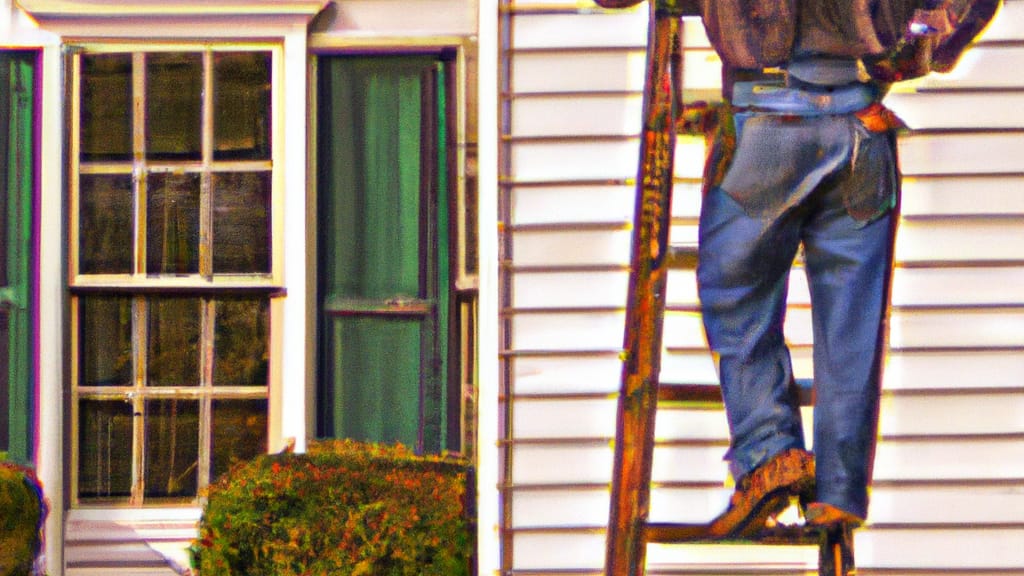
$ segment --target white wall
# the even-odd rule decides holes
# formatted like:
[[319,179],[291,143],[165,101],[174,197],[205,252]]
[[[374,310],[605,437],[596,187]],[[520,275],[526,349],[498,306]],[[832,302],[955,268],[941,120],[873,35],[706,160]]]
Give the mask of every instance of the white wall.
[[[1024,1],[1010,0],[994,24],[954,74],[902,86],[887,100],[914,128],[899,141],[905,179],[893,293],[892,323],[871,516],[855,542],[860,574],[940,570],[954,575],[1024,568],[1020,521],[1024,513],[1024,385],[1024,160],[1024,80],[1014,72],[1024,66]],[[637,154],[647,6],[621,12],[604,11],[572,1],[507,2],[502,22],[507,36],[502,185],[504,425],[505,570],[599,575],[603,563],[619,365]],[[703,522],[724,508],[730,489],[724,486],[727,429],[722,412],[690,410],[659,414],[652,520]],[[662,380],[716,383],[697,312],[693,272],[671,272]],[[706,563],[725,569],[752,562],[774,573],[797,574],[816,567],[816,550],[753,547],[657,546],[648,555],[661,574],[697,574]],[[681,137],[677,154],[672,235],[676,243],[695,239],[702,142]],[[716,60],[696,22],[686,28],[686,99],[706,98],[717,83]],[[805,282],[795,274],[787,331],[799,377],[811,377],[809,303]]]

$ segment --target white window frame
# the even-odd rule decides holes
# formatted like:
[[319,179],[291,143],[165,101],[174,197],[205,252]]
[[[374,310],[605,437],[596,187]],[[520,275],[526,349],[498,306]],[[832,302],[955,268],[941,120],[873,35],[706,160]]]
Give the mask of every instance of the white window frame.
[[[92,289],[111,289],[133,297],[151,290],[182,290],[189,296],[235,295],[254,292],[268,297],[268,328],[269,368],[267,386],[241,389],[200,387],[162,387],[156,390],[137,390],[128,393],[127,399],[137,404],[148,398],[173,398],[267,399],[268,445],[272,443],[270,438],[275,399],[281,397],[279,372],[281,331],[282,307],[277,301],[284,291],[283,282],[284,185],[281,167],[284,150],[282,134],[283,99],[281,87],[283,47],[280,42],[205,42],[157,43],[118,42],[77,44],[70,57],[70,88],[68,105],[70,116],[68,226],[69,234],[68,281],[72,294],[69,317],[70,387],[69,415],[71,442],[69,475],[72,507],[145,507],[141,486],[144,427],[138,425],[133,433],[134,457],[132,495],[127,503],[92,502],[79,499],[79,402],[82,397],[101,399],[110,395],[104,391],[90,390],[79,392],[79,314],[78,297]],[[83,166],[79,155],[80,81],[81,53],[130,54],[139,67],[142,55],[161,52],[191,52],[204,54],[204,100],[202,118],[203,159],[199,162],[189,161],[179,163],[204,175],[213,173],[215,165],[270,172],[271,187],[270,272],[257,274],[211,274],[210,252],[200,259],[200,273],[181,276],[173,275],[150,276],[145,273],[144,255],[135,254],[131,274],[81,274],[78,269],[79,251],[79,177],[84,174],[107,173],[115,169],[122,173],[125,162],[110,163],[98,162]],[[269,160],[214,162],[210,149],[213,130],[212,55],[216,52],[268,52],[271,56],[271,84],[270,113],[271,147]],[[198,445],[198,491],[202,491],[209,480],[210,454],[209,421]],[[144,138],[142,112],[135,110],[133,139]],[[132,161],[133,177],[147,172],[147,161],[136,156]],[[145,224],[137,221],[133,236],[136,242],[145,237]],[[199,496],[191,501],[175,504],[159,501],[156,507],[195,506]],[[209,220],[209,202],[205,202],[200,220]],[[200,418],[212,418],[211,411],[200,409]],[[160,161],[159,166],[166,167],[177,163]],[[132,340],[142,336],[135,327]],[[204,343],[213,334],[203,334]],[[110,394],[123,395],[123,390]]]

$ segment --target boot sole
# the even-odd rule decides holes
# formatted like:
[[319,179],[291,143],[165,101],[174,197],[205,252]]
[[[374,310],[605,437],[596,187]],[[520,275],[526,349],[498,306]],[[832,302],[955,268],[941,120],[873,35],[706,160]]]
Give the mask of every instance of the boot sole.
[[740,538],[751,538],[761,533],[764,529],[768,518],[782,512],[789,505],[791,496],[800,496],[813,489],[814,483],[811,479],[803,478],[794,482],[780,487],[766,494],[753,509],[744,522],[740,523],[727,537]]
[[784,510],[788,504],[790,496],[800,496],[806,498],[814,491],[815,481],[811,467],[804,465],[797,469],[791,468],[777,469],[784,464],[780,461],[773,461],[767,465],[777,467],[773,470],[766,470],[762,472],[781,478],[782,482],[773,489],[760,497],[752,506],[749,512],[741,518],[727,533],[716,533],[712,528],[710,535],[716,538],[751,538],[762,531],[768,518]]

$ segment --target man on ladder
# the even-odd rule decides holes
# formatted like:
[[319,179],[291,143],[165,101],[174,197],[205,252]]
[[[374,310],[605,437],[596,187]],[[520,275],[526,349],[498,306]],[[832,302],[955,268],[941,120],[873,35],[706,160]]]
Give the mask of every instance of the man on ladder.
[[[728,509],[711,523],[711,536],[741,536],[763,529],[766,518],[786,508],[791,494],[806,497],[805,519],[810,526],[859,525],[866,518],[875,438],[899,180],[894,133],[899,121],[879,103],[891,82],[917,77],[933,69],[948,70],[998,8],[997,0],[941,0],[937,2],[910,0],[702,0],[700,10],[709,38],[724,62],[723,86],[734,115],[736,145],[726,169],[712,174],[701,212],[697,279],[707,337],[718,366],[732,438],[727,458],[737,485]],[[782,335],[789,270],[801,243],[812,300],[814,343],[814,455],[805,448],[789,353]]]
[[[718,368],[732,441],[726,457],[737,486],[728,508],[707,527],[711,538],[752,538],[797,495],[802,498],[807,525],[827,529],[858,526],[866,517],[875,441],[899,183],[895,134],[901,123],[880,103],[892,83],[950,69],[997,11],[1001,0],[654,0],[668,7],[661,14],[700,16],[710,41],[722,60],[725,113],[720,115],[709,151],[700,224],[697,281],[707,337]],[[791,266],[801,244],[812,298],[814,338],[814,455],[806,451],[789,352],[783,338],[786,292]],[[627,367],[624,371],[623,398],[632,403],[637,396],[629,388],[632,331],[651,332],[646,319],[629,316],[651,305],[631,301],[627,315]],[[636,285],[638,245],[635,238],[631,299],[660,298],[657,287],[648,295]],[[606,8],[637,4],[638,0],[598,0]],[[655,320],[654,338],[660,346],[660,325]],[[629,436],[630,426],[623,428],[621,408],[619,433]],[[646,160],[638,180],[648,182]],[[645,515],[646,498],[638,508]]]

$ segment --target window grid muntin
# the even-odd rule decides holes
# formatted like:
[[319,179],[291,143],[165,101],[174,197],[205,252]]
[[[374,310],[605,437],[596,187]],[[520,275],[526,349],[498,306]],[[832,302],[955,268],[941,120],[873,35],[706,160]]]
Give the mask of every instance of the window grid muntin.
[[[267,54],[270,61],[268,73],[271,86],[280,75],[280,49],[278,45],[257,43],[235,45],[205,44],[176,44],[148,46],[142,51],[111,45],[89,46],[72,56],[73,79],[71,100],[74,112],[71,130],[72,191],[70,205],[73,221],[78,222],[81,189],[78,174],[131,174],[133,178],[134,216],[132,271],[125,274],[85,274],[80,271],[80,229],[73,224],[71,231],[70,274],[71,286],[101,286],[139,284],[154,287],[179,285],[181,276],[194,276],[193,283],[220,286],[280,285],[281,267],[279,262],[281,217],[276,208],[281,204],[279,176],[273,169],[279,146],[272,134],[278,129],[278,91],[272,90],[267,102],[268,125],[270,133],[270,159],[214,160],[214,101],[213,86],[215,53],[254,52]],[[202,148],[200,160],[147,159],[145,125],[145,54],[168,52],[201,52],[203,56]],[[270,263],[267,270],[256,273],[215,273],[212,264],[213,228],[211,175],[223,172],[260,172],[269,174],[271,211],[268,217]],[[197,172],[201,174],[200,208],[199,273],[191,275],[150,274],[146,269],[145,225],[148,175],[156,172]],[[115,54],[124,52],[132,53],[132,130],[133,152],[131,161],[83,160],[80,151],[82,104],[82,54]]]
[[[132,496],[126,501],[79,497],[80,402],[85,400],[128,401],[134,413],[144,413],[146,403],[163,398],[199,402],[197,495],[211,480],[214,405],[218,402],[260,402],[268,408],[263,418],[270,430],[270,379],[273,369],[266,369],[267,383],[259,386],[213,386],[213,371],[215,302],[221,297],[241,295],[262,300],[261,312],[266,318],[265,338],[269,365],[273,366],[273,358],[269,358],[278,306],[272,305],[272,298],[280,289],[280,175],[273,169],[279,152],[276,135],[279,88],[274,87],[275,79],[280,77],[280,45],[259,43],[250,45],[195,44],[142,47],[140,51],[104,46],[86,48],[97,53],[133,51],[133,157],[131,161],[82,160],[79,149],[81,126],[81,52],[72,56],[72,171],[70,207],[71,224],[72,352],[72,414],[74,447],[72,458],[73,505],[139,505],[155,502],[143,498],[146,436],[144,418],[132,417]],[[202,158],[198,161],[146,160],[145,153],[144,102],[139,101],[145,90],[144,67],[140,65],[146,53],[165,50],[203,53]],[[252,51],[267,54],[269,89],[265,121],[269,131],[269,159],[213,160],[213,70],[213,53]],[[234,172],[267,173],[270,186],[267,217],[269,269],[256,274],[214,274],[212,270],[212,174]],[[157,174],[192,173],[200,175],[200,273],[153,275],[146,270],[145,225],[148,175]],[[133,178],[134,218],[132,271],[127,274],[81,274],[78,269],[80,196],[79,174],[131,174]],[[162,294],[193,297],[203,302],[200,334],[200,383],[196,386],[147,387],[145,379],[146,350],[146,300]],[[78,310],[80,298],[103,293],[118,293],[132,296],[133,372],[132,386],[78,387],[81,320]],[[156,504],[194,504],[197,494],[183,497],[155,499]],[[269,433],[263,432],[263,441],[269,444]]]
[[[269,384],[259,386],[216,386],[213,381],[214,341],[217,298],[209,296],[195,297],[199,304],[201,343],[199,353],[199,382],[195,385],[167,386],[151,386],[147,377],[149,332],[151,308],[148,300],[161,298],[146,294],[131,296],[131,314],[132,350],[131,384],[126,386],[76,386],[73,392],[72,419],[76,426],[76,447],[81,437],[78,430],[80,401],[121,401],[131,404],[134,416],[132,424],[132,464],[131,497],[126,501],[116,499],[112,501],[133,506],[144,505],[146,487],[144,482],[146,433],[145,423],[146,403],[161,399],[169,400],[197,401],[199,405],[197,484],[199,491],[209,484],[212,460],[212,410],[214,402],[226,400],[268,400]],[[81,296],[72,300],[72,313],[76,325],[80,326],[81,298],[90,296]],[[72,340],[74,353],[80,359],[83,334],[78,331]],[[190,504],[196,497],[182,498],[160,498],[158,504],[173,501]],[[77,478],[79,470],[80,446],[74,451],[73,476]],[[76,361],[72,367],[72,375],[76,383],[81,380],[80,363]],[[112,500],[87,498],[83,500],[92,503],[110,503]],[[262,312],[269,317],[273,307],[268,302]],[[269,328],[264,336],[269,351],[270,339]],[[75,504],[82,503],[77,489],[74,494]]]

